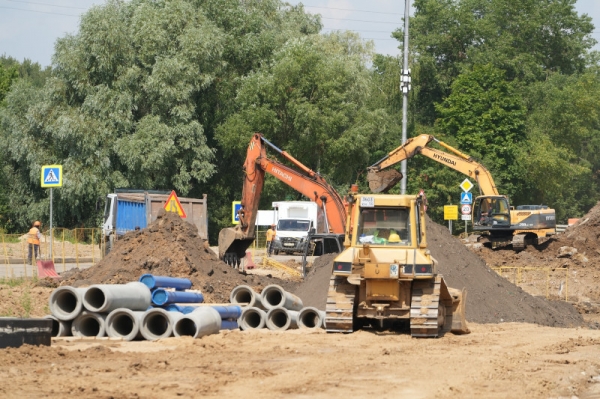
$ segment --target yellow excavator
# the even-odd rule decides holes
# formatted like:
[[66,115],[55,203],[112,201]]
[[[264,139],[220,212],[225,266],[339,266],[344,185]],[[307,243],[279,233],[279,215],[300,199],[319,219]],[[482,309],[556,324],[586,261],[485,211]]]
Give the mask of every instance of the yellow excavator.
[[[370,190],[376,193],[385,192],[400,180],[401,174],[394,170],[386,169],[419,153],[457,171],[477,181],[481,195],[475,198],[472,209],[473,230],[481,233],[480,242],[490,243],[493,248],[510,245],[517,251],[524,249],[528,245],[537,245],[550,236],[556,234],[556,225],[555,210],[543,205],[523,205],[514,207],[510,205],[508,197],[499,193],[490,172],[474,159],[431,135],[425,134],[409,139],[402,145],[390,152],[387,156],[368,168],[368,178]],[[433,141],[451,153],[429,146]]]
[[349,333],[368,325],[376,329],[390,327],[403,322],[409,324],[412,337],[438,337],[447,332],[462,334],[469,333],[465,316],[466,291],[448,287],[442,275],[437,273],[437,262],[431,255],[427,247],[425,210],[422,196],[412,195],[372,194],[360,194],[355,184],[346,198],[348,205],[344,250],[334,259],[326,306],[325,326],[327,331]]

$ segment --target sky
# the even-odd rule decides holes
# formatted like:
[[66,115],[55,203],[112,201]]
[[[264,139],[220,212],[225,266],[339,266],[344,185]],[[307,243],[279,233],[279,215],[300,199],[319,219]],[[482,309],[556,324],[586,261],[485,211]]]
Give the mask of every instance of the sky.
[[[58,38],[77,33],[80,15],[93,6],[103,4],[105,0],[0,0],[0,55],[11,56],[20,61],[27,58],[44,66],[50,65],[55,42]],[[378,53],[393,55],[399,55],[398,42],[390,37],[392,31],[401,26],[404,13],[404,0],[302,0],[308,12],[322,15],[325,32],[336,30],[349,30],[356,31],[364,38],[373,40]],[[600,0],[577,0],[576,10],[581,14],[585,13],[591,16],[596,27],[593,36],[600,43],[600,4]],[[299,0],[287,0],[292,4],[299,4]],[[600,44],[594,48],[600,51]]]

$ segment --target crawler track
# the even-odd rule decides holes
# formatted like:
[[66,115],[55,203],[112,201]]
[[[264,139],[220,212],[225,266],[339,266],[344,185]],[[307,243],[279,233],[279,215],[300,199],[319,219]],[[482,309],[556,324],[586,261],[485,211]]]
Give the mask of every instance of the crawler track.
[[349,333],[353,332],[353,314],[354,304],[357,288],[348,282],[346,277],[340,276],[331,276],[326,306],[326,315],[325,322],[327,332],[340,332]]

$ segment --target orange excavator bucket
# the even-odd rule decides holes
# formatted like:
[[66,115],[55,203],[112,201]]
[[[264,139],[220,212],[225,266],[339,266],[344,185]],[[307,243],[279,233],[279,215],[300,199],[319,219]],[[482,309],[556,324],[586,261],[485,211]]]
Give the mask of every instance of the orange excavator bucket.
[[223,260],[226,263],[232,266],[239,266],[241,259],[245,256],[247,248],[251,245],[254,240],[253,236],[249,238],[245,237],[239,226],[233,227],[225,228],[220,231],[218,240],[219,248],[219,258]]
[[373,169],[369,169],[368,173],[367,178],[369,185],[370,190],[374,193],[385,193],[395,185],[402,179],[403,174],[394,169],[392,169],[377,171]]

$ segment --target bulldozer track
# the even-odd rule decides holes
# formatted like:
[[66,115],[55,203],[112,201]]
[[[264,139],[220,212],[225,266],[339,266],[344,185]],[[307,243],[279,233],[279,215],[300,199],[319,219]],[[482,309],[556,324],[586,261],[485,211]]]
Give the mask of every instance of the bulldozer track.
[[411,337],[437,337],[441,335],[446,315],[446,307],[440,304],[441,277],[434,280],[430,279],[426,280],[414,280],[413,283],[410,316]]
[[326,306],[326,314],[325,323],[327,332],[340,332],[349,333],[353,332],[353,324],[354,304],[357,288],[353,285],[347,282],[347,278],[342,276],[331,276]]

